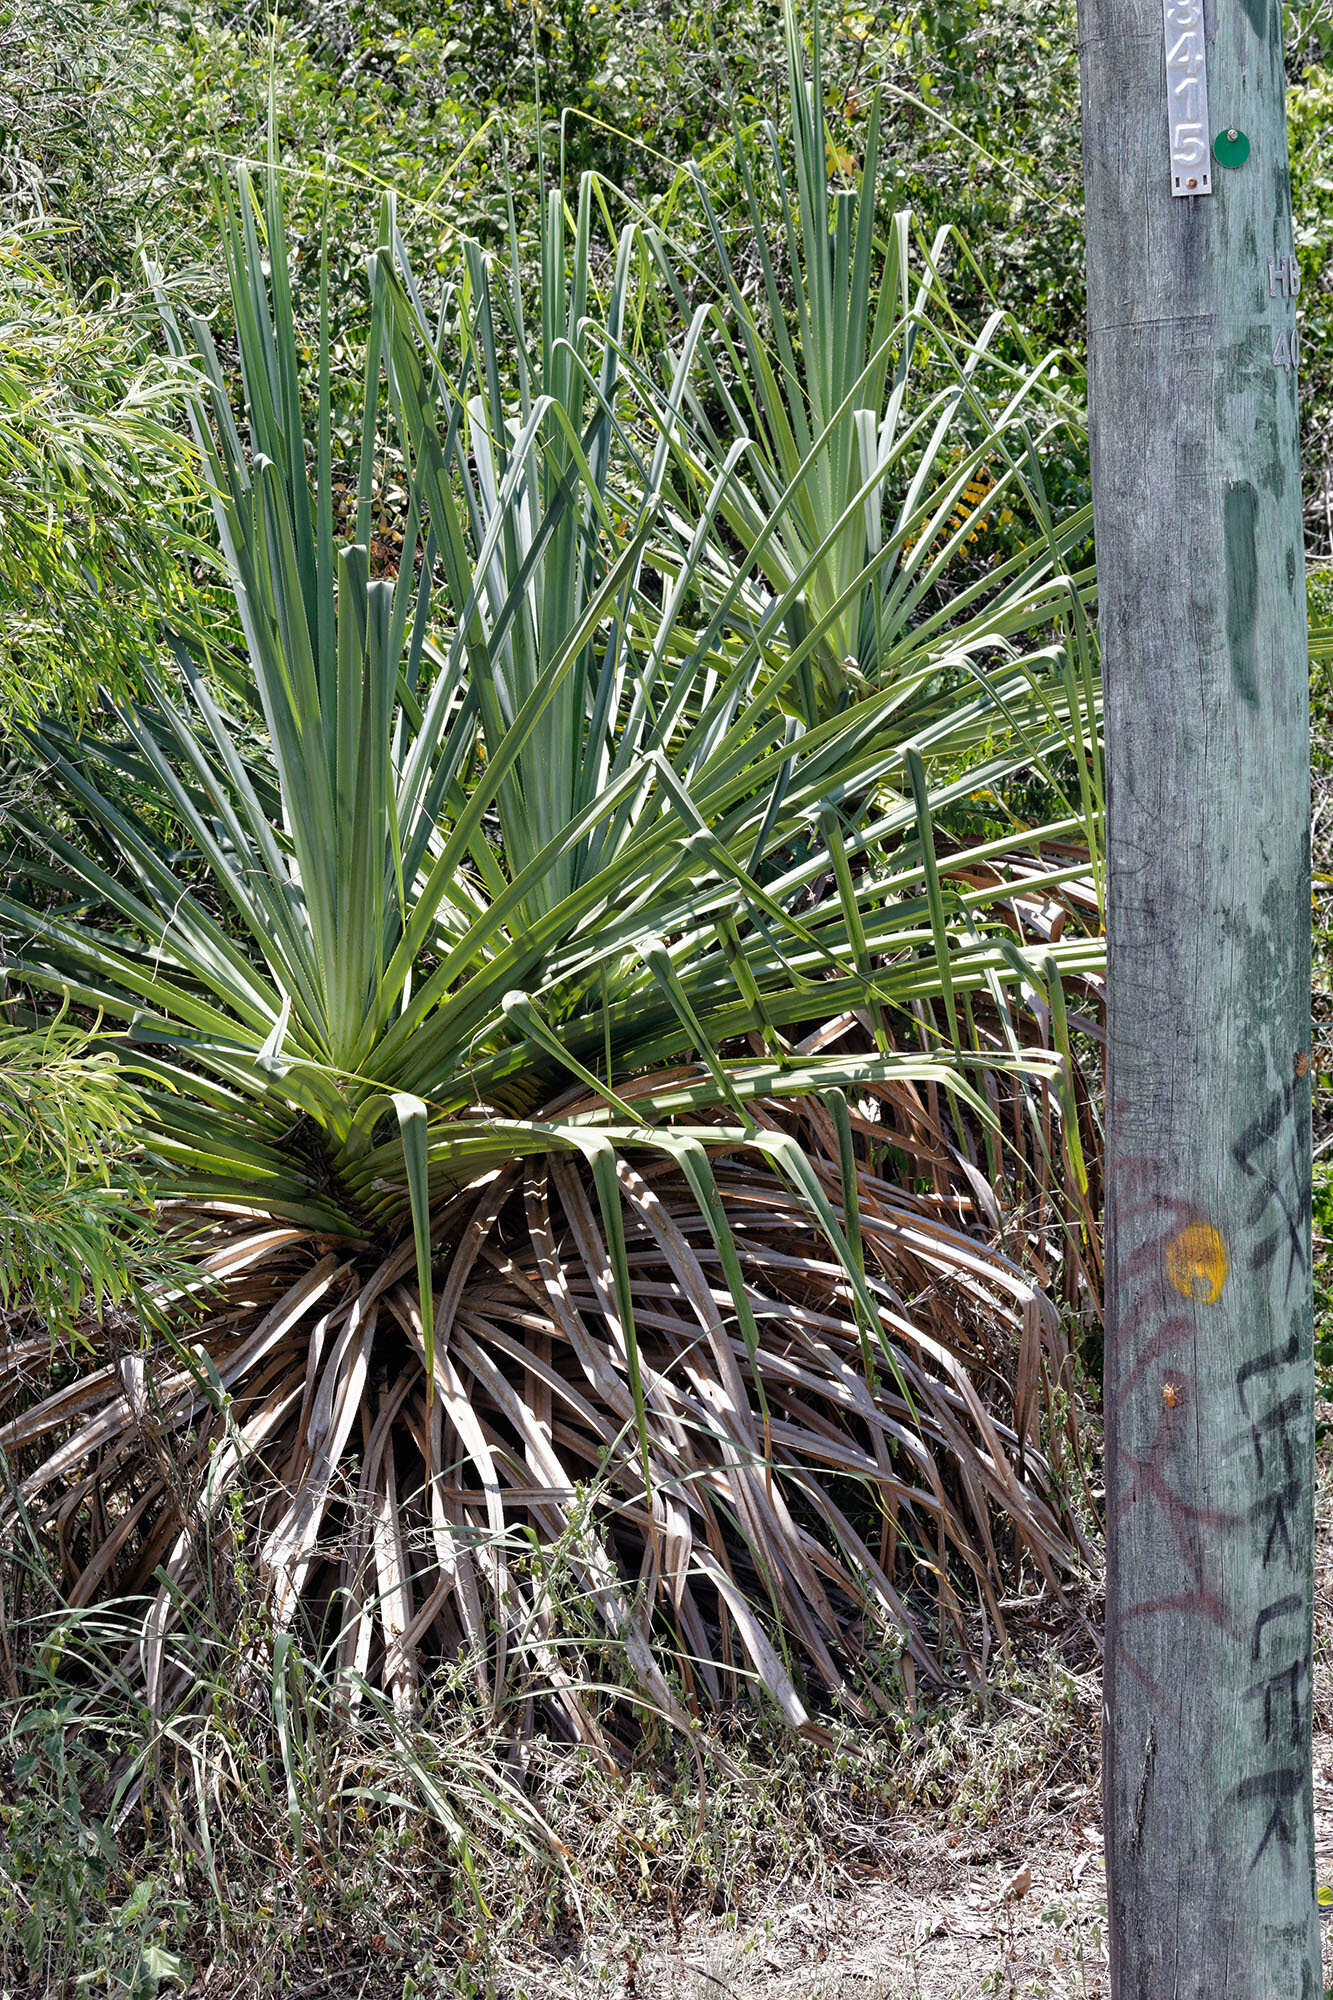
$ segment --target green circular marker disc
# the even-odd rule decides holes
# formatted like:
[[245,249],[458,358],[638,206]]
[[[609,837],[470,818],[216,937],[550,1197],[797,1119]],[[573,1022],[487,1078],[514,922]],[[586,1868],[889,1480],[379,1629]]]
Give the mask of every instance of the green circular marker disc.
[[1250,152],[1250,141],[1247,135],[1233,127],[1218,133],[1213,142],[1213,153],[1223,167],[1237,168],[1247,160]]

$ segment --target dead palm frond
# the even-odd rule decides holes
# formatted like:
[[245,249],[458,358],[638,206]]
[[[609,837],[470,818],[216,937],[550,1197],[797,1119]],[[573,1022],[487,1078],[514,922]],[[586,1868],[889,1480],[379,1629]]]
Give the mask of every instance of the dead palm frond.
[[[5,1446],[21,1462],[45,1447],[18,1495],[30,1521],[101,1489],[118,1495],[119,1518],[83,1525],[66,1551],[69,1602],[86,1606],[111,1576],[132,1592],[166,1572],[165,1610],[237,1559],[230,1492],[258,1496],[247,1530],[286,1621],[300,1598],[342,1609],[346,1671],[374,1674],[409,1702],[421,1650],[468,1651],[498,1707],[513,1674],[548,1682],[572,1729],[599,1736],[571,1650],[597,1632],[625,1647],[636,1685],[679,1721],[682,1696],[734,1694],[736,1673],[759,1679],[795,1726],[811,1727],[806,1704],[772,1634],[784,1631],[825,1687],[842,1691],[865,1636],[898,1635],[907,1686],[967,1645],[972,1610],[1000,1637],[998,1519],[1036,1572],[1054,1584],[1079,1544],[1065,1496],[1034,1433],[1051,1386],[1069,1382],[1063,1319],[1017,1262],[977,1238],[957,1152],[913,1084],[866,1083],[859,1109],[755,1099],[756,1129],[772,1138],[797,1136],[818,1190],[846,1231],[839,1122],[859,1155],[891,1149],[924,1173],[946,1163],[954,1197],[908,1192],[857,1162],[854,1238],[873,1330],[837,1251],[812,1245],[810,1206],[739,1133],[673,1127],[677,1147],[706,1151],[725,1238],[677,1160],[625,1143],[616,1162],[620,1245],[589,1176],[567,1152],[515,1163],[444,1205],[433,1232],[444,1261],[429,1373],[411,1237],[374,1269],[328,1238],[243,1215],[218,1216],[205,1263],[220,1292],[190,1348],[126,1349],[10,1422]],[[164,1701],[165,1628],[159,1620],[148,1649],[149,1691]],[[11,1350],[3,1388],[12,1403],[39,1358]],[[616,1296],[620,1261],[634,1302],[634,1360]],[[563,1120],[597,1109],[578,1101],[551,1108]]]

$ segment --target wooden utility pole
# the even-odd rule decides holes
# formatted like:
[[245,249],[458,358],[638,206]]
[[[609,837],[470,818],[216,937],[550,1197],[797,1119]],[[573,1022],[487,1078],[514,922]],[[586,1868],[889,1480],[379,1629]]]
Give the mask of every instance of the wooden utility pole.
[[1311,1795],[1313,1381],[1311,1330],[1307,651],[1297,409],[1299,270],[1293,250],[1279,0],[1080,0],[1093,477],[1109,778],[1108,1302],[1106,1356],[1108,1581],[1104,1792],[1113,1993],[1117,2000],[1316,2000],[1320,1985]]

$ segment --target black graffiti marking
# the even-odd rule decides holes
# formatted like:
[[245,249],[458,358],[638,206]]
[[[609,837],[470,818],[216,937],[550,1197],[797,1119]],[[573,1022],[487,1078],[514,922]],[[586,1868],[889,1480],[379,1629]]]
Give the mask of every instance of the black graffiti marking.
[[1245,1392],[1247,1383],[1260,1375],[1275,1371],[1283,1366],[1296,1363],[1300,1358],[1300,1336],[1294,1333],[1283,1346],[1271,1348],[1267,1353],[1244,1363],[1236,1373],[1235,1384],[1243,1412],[1248,1415],[1249,1409]]
[[1275,1542],[1280,1534],[1288,1563],[1295,1563],[1295,1552],[1288,1520],[1288,1514],[1295,1514],[1299,1509],[1303,1498],[1302,1485],[1299,1480],[1291,1480],[1281,1488],[1263,1496],[1253,1504],[1249,1517],[1252,1522],[1258,1522],[1266,1510],[1273,1510],[1260,1567],[1267,1568],[1272,1560]]
[[1289,1112],[1294,1101],[1297,1085],[1294,1079],[1289,1081],[1276,1092],[1262,1111],[1245,1129],[1232,1148],[1232,1156],[1238,1166],[1249,1175],[1254,1171],[1249,1163],[1255,1153],[1276,1135],[1283,1119]]
[[1301,1768],[1280,1768],[1245,1778],[1237,1786],[1233,1795],[1237,1802],[1245,1804],[1255,1800],[1271,1803],[1272,1808],[1261,1839],[1250,1863],[1251,1873],[1258,1864],[1271,1840],[1275,1839],[1288,1866],[1297,1844],[1297,1828],[1289,1807],[1302,1788],[1303,1776]]
[[1303,1416],[1304,1400],[1301,1391],[1296,1390],[1271,1408],[1264,1416],[1254,1419],[1249,1426],[1248,1435],[1255,1451],[1257,1478],[1263,1478],[1265,1471],[1263,1440],[1268,1433],[1275,1432],[1281,1448],[1287,1481],[1298,1479],[1298,1470],[1288,1432],[1289,1427],[1297,1425]]
[[[1294,1206],[1274,1174],[1264,1173],[1260,1188],[1246,1218],[1246,1226],[1253,1228],[1259,1224],[1273,1202],[1277,1203],[1281,1218],[1277,1226],[1250,1252],[1250,1269],[1256,1273],[1266,1268],[1276,1257],[1285,1240],[1287,1251],[1286,1287],[1289,1291],[1296,1277],[1305,1273],[1309,1265],[1309,1255],[1305,1237],[1306,1210],[1303,1196]],[[1299,1179],[1302,1169],[1299,1145],[1293,1144],[1293,1177]]]
[[1308,1662],[1298,1658],[1287,1667],[1258,1681],[1244,1691],[1244,1700],[1257,1699],[1263,1696],[1264,1740],[1266,1744],[1272,1740],[1274,1721],[1274,1698],[1285,1699],[1290,1705],[1290,1742],[1293,1749],[1300,1750],[1302,1743],[1302,1726],[1303,1708],[1300,1693],[1301,1677],[1308,1672]]
[[[1267,1175],[1246,1219],[1247,1227],[1257,1227],[1272,1202],[1276,1201],[1282,1220],[1250,1253],[1249,1263],[1251,1271],[1257,1273],[1265,1269],[1277,1256],[1285,1241],[1287,1252],[1286,1289],[1289,1293],[1295,1279],[1307,1272],[1309,1260],[1305,1237],[1305,1215],[1303,1203],[1292,1205],[1282,1187],[1273,1176]],[[1296,1172],[1300,1172],[1300,1161],[1292,1161]]]
[[[1232,1146],[1232,1158],[1244,1174],[1258,1183],[1245,1226],[1256,1228],[1275,1201],[1281,1218],[1276,1226],[1250,1253],[1250,1269],[1257,1273],[1273,1261],[1285,1241],[1287,1252],[1285,1291],[1289,1294],[1298,1275],[1303,1277],[1310,1269],[1306,1230],[1310,1215],[1310,1194],[1300,1134],[1290,1133],[1285,1187],[1272,1169],[1256,1166],[1254,1156],[1276,1136],[1294,1104],[1299,1082],[1293,1078],[1280,1088]],[[1292,1187],[1298,1190],[1294,1204],[1287,1190]]]
[[1251,1658],[1256,1664],[1260,1658],[1263,1632],[1266,1626],[1277,1619],[1297,1615],[1304,1616],[1305,1608],[1303,1597],[1297,1593],[1291,1593],[1260,1609],[1256,1618],[1252,1638]]

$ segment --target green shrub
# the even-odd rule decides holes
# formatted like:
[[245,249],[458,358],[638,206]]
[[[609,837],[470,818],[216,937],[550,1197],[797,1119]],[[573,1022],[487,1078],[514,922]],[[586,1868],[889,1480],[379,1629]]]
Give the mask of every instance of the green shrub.
[[80,307],[50,259],[59,241],[26,233],[0,236],[0,705],[9,720],[30,719],[52,702],[81,711],[104,689],[118,692],[135,683],[142,660],[154,656],[163,620],[195,630],[202,602],[185,563],[208,553],[190,527],[199,505],[193,452],[180,430],[182,389],[170,367],[146,349],[142,324],[129,304]]
[[39,1354],[51,1359],[56,1335],[73,1338],[115,1307],[141,1296],[141,1282],[163,1260],[147,1227],[147,1198],[134,1162],[136,1116],[143,1107],[114,1056],[59,1018],[34,1029],[14,1025],[0,1013],[0,1322],[4,1322],[7,1368],[31,1366]]

